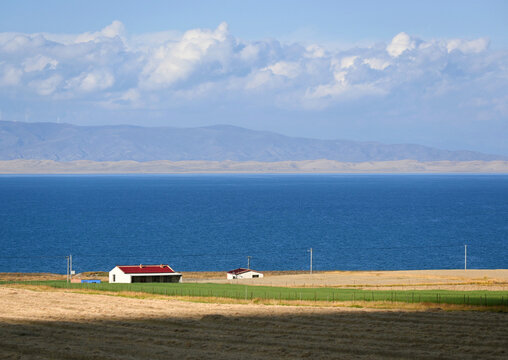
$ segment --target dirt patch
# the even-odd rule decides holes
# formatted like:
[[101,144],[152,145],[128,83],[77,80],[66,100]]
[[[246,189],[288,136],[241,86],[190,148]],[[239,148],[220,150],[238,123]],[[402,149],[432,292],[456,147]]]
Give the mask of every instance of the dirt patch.
[[0,281],[35,281],[58,280],[66,280],[66,275],[57,274],[51,273],[16,273],[0,273]]
[[[66,280],[66,275],[51,273],[0,273],[0,281],[36,281],[59,280]],[[73,275],[73,278],[78,279],[98,279],[102,281],[108,281],[109,277],[108,272],[94,271],[96,272],[84,272],[79,274]]]

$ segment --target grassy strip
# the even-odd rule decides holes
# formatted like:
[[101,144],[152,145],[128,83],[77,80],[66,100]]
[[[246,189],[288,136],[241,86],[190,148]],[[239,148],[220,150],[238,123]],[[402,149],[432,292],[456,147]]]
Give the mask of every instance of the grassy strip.
[[[383,288],[404,287],[408,288],[415,287],[438,286],[451,286],[449,287],[458,286],[476,285],[485,286],[508,286],[508,282],[492,281],[467,281],[465,282],[439,282],[417,283],[409,283],[387,284],[348,284],[340,285],[341,288]],[[324,285],[320,287],[331,287]],[[318,285],[314,287],[319,287]]]
[[137,299],[176,300],[197,303],[230,304],[248,304],[286,306],[317,307],[364,308],[386,310],[429,311],[469,311],[508,312],[508,306],[489,306],[467,305],[439,303],[441,304],[423,302],[419,303],[392,302],[386,301],[365,301],[361,300],[351,301],[319,301],[264,299],[259,298],[247,299],[216,297],[164,295],[150,292],[130,291],[114,291],[100,290],[89,288],[77,288],[55,287],[44,285],[29,284],[25,283],[10,284],[12,288],[21,288],[33,291],[58,291],[69,292],[92,295],[97,295],[114,296]]
[[63,281],[28,281],[26,282],[3,282],[7,283],[18,283],[36,285],[44,285],[56,288],[85,289],[114,292],[136,292],[169,296],[190,297],[223,298],[250,300],[255,299],[286,301],[329,302],[389,302],[449,304],[462,305],[508,307],[508,291],[466,291],[444,290],[370,290],[326,288],[297,288],[262,286],[253,286],[233,284],[195,283],[184,283],[180,284],[162,283],[111,284],[107,283],[96,284],[70,283]]

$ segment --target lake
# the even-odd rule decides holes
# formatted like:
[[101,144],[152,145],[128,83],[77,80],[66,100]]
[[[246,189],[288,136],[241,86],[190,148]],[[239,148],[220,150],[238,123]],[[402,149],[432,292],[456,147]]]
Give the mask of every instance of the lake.
[[251,256],[251,267],[260,270],[303,270],[309,267],[309,249],[313,248],[313,265],[315,270],[455,269],[464,267],[464,245],[468,244],[468,268],[508,268],[508,175],[256,175],[126,175],[0,176],[0,272],[52,272],[65,273],[67,255],[72,253],[75,271],[109,270],[118,264],[152,264],[169,263],[176,271],[220,271],[247,266],[247,256]]

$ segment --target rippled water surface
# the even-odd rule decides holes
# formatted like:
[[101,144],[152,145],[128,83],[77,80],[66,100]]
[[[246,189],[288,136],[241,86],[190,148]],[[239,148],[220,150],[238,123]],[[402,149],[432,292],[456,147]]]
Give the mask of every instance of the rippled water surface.
[[224,270],[247,265],[246,256],[252,256],[251,267],[258,269],[307,269],[309,262],[308,248],[313,248],[314,269],[409,269],[460,268],[464,266],[464,244],[468,244],[468,266],[472,268],[508,268],[508,176],[497,175],[127,175],[123,176],[0,176],[0,271],[65,272],[66,254],[73,254],[75,271],[108,270],[117,264],[168,263],[178,270]]

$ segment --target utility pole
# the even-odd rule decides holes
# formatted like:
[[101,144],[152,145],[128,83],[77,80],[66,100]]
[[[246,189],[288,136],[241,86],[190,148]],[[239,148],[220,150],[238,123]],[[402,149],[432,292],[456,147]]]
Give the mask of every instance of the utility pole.
[[247,269],[250,269],[250,262],[251,256],[247,256],[248,264]]
[[69,280],[69,258],[70,257],[66,256],[67,265],[66,266],[66,281],[68,284]]
[[70,263],[69,267],[70,279],[72,283],[72,255],[69,255],[69,263]]
[[467,268],[467,245],[464,245],[465,252],[464,255],[465,255],[464,260],[464,269],[466,272]]
[[307,250],[310,254],[310,274],[312,274],[313,262],[313,249],[311,248],[308,250]]

